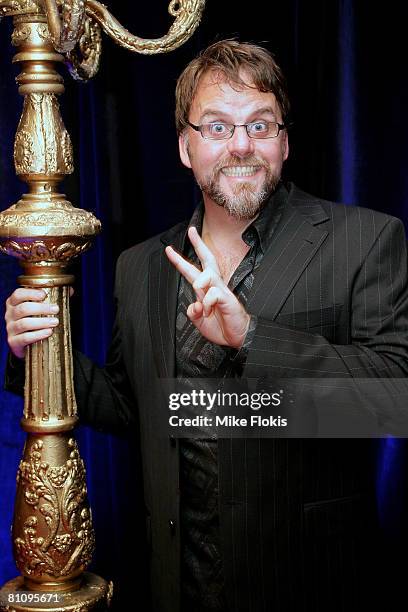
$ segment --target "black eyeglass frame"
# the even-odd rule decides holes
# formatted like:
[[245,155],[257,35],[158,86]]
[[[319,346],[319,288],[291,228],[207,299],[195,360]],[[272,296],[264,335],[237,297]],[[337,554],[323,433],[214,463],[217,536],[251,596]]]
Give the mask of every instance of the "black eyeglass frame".
[[214,122],[217,123],[223,123],[223,125],[227,125],[232,127],[232,131],[228,137],[220,138],[213,138],[205,137],[202,132],[203,125],[211,125],[211,123],[196,125],[193,124],[187,120],[187,124],[196,131],[200,132],[203,139],[216,140],[226,140],[231,139],[233,135],[236,127],[245,127],[248,137],[252,139],[259,140],[269,139],[273,138],[277,138],[282,130],[287,128],[292,124],[283,124],[278,122],[272,121],[263,121],[263,123],[274,124],[278,126],[278,133],[274,136],[255,137],[250,135],[248,131],[248,126],[258,123],[257,121],[246,123],[248,124],[230,124],[221,122]]

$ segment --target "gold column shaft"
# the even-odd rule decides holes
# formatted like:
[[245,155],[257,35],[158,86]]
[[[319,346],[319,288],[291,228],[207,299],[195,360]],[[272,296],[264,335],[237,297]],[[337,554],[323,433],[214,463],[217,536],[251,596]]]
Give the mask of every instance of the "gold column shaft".
[[[73,384],[73,371],[69,314],[69,286],[44,287],[46,294],[45,303],[59,305],[59,323],[50,338],[36,343],[27,347],[26,358],[26,376],[23,427],[27,432],[39,432],[50,433],[54,431],[64,431],[72,429],[78,420],[76,414],[77,410]],[[26,286],[30,286],[27,278],[21,277],[20,282]]]
[[[78,421],[73,382],[73,368],[69,312],[70,286],[75,278],[66,272],[71,259],[89,248],[92,239],[100,230],[100,223],[91,213],[75,208],[58,189],[63,177],[73,171],[72,143],[62,121],[57,96],[64,92],[63,80],[54,67],[64,59],[52,47],[45,14],[15,15],[12,42],[18,49],[13,61],[20,64],[22,70],[16,79],[25,102],[15,137],[14,158],[16,173],[28,186],[28,192],[15,204],[0,214],[0,250],[18,258],[25,272],[19,279],[20,286],[41,288],[46,292],[45,303],[59,305],[59,324],[49,337],[26,347],[24,414],[20,424],[28,433],[23,456],[17,475],[17,489],[12,534],[14,557],[22,576],[6,584],[2,591],[1,606],[5,596],[13,598],[21,590],[31,593],[55,593],[60,599],[41,604],[40,610],[93,610],[105,608],[111,596],[111,585],[97,576],[84,572],[91,560],[94,547],[94,535],[85,479],[85,468],[71,430]],[[29,609],[23,601],[12,599],[12,609],[18,612]]]
[[18,485],[15,508],[15,519],[13,525],[13,545],[17,565],[25,579],[25,587],[37,591],[59,592],[79,590],[81,585],[80,575],[91,561],[94,545],[94,537],[89,506],[86,497],[85,468],[74,439],[69,432],[40,436],[30,435],[27,440],[17,476]]

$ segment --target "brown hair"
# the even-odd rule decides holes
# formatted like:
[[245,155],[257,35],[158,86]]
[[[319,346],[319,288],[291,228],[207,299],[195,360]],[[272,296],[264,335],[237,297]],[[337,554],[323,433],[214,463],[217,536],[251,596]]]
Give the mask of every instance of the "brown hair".
[[213,70],[220,73],[222,77],[230,84],[245,87],[249,86],[240,76],[240,71],[244,70],[247,76],[255,87],[262,92],[272,92],[275,96],[281,110],[283,122],[289,116],[290,106],[285,78],[280,68],[269,51],[257,45],[250,43],[241,43],[233,39],[227,39],[213,43],[188,64],[178,79],[176,89],[176,108],[175,113],[177,133],[181,133],[187,125],[188,118],[192,102],[197,89],[200,78],[207,72]]

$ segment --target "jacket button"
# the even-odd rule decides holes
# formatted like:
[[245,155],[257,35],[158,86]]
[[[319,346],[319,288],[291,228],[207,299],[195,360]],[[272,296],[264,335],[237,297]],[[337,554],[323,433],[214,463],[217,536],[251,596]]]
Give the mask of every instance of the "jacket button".
[[171,447],[174,448],[176,447],[176,440],[174,436],[172,435],[170,435],[169,438]]
[[168,522],[171,535],[175,535],[176,531],[176,525],[175,523],[171,518]]

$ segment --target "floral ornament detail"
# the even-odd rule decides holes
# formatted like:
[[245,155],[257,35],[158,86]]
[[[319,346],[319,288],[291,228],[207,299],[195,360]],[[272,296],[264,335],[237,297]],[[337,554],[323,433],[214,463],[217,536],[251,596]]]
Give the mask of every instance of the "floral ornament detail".
[[34,157],[34,146],[33,139],[30,133],[26,131],[19,131],[16,136],[14,146],[14,157],[16,172],[18,174],[27,174],[31,171],[31,167]]
[[16,559],[20,571],[25,575],[37,577],[47,574],[57,578],[65,576],[78,569],[83,570],[90,563],[94,547],[94,534],[90,510],[87,501],[84,463],[80,457],[76,443],[73,439],[69,439],[70,454],[65,464],[60,466],[52,466],[42,460],[43,440],[37,440],[30,449],[29,460],[20,463],[17,479],[23,486],[25,503],[32,507],[34,512],[25,519],[23,526],[23,534],[15,538]]

